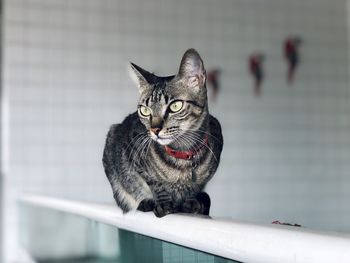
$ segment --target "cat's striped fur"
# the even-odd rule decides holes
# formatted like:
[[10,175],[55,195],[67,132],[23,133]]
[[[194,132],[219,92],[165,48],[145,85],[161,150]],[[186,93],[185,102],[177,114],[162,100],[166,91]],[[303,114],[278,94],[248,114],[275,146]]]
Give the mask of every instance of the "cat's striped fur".
[[[118,205],[125,212],[138,208],[143,211],[153,210],[157,216],[163,216],[167,214],[176,212],[209,213],[210,199],[202,190],[214,174],[218,166],[223,143],[220,124],[208,111],[207,94],[205,83],[205,69],[202,61],[196,50],[190,49],[183,56],[178,75],[166,77],[158,77],[131,63],[132,72],[140,91],[138,111],[130,115],[120,124],[112,125],[107,136],[103,159],[104,168],[113,190],[114,197]],[[190,160],[177,158],[167,153],[165,149],[165,145],[177,151],[187,151],[195,148],[194,156]],[[176,113],[170,109],[175,108],[181,105],[181,109]]]

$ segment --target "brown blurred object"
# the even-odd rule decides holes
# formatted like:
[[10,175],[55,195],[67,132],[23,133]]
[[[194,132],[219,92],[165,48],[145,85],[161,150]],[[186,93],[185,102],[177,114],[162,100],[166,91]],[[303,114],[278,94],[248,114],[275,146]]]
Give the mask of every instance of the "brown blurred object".
[[207,78],[209,86],[212,90],[212,100],[215,101],[217,97],[220,90],[220,84],[219,77],[221,73],[221,70],[219,69],[211,69],[213,70],[209,70],[207,74]]

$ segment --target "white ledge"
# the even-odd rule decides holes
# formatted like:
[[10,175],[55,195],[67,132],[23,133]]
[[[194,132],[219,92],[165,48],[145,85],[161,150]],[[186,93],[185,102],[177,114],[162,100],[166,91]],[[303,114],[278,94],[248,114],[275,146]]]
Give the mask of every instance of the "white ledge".
[[315,231],[301,228],[277,225],[263,225],[240,222],[238,221],[206,218],[190,215],[176,214],[158,218],[152,213],[135,212],[123,214],[119,208],[113,205],[73,201],[31,194],[23,194],[19,200],[24,203],[56,210],[85,217],[100,222],[115,226],[120,228],[184,246],[199,250],[226,258],[248,263],[327,263],[331,262],[344,263],[350,263],[350,235],[338,233]]

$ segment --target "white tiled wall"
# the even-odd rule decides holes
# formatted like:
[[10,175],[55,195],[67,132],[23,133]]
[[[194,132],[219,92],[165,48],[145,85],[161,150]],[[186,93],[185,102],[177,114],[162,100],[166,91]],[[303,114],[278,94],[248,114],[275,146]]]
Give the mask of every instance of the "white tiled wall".
[[[308,227],[346,231],[350,231],[350,137],[347,20],[345,0],[192,0],[166,1],[108,0],[4,0],[4,46],[2,115],[5,203],[4,228],[7,260],[16,258],[17,213],[15,203],[16,194],[24,190],[33,191],[58,196],[89,200],[112,202],[112,195],[101,165],[101,158],[105,136],[110,124],[118,122],[135,109],[138,93],[127,75],[126,66],[130,60],[161,75],[175,74],[183,52],[190,47],[196,48],[201,54],[208,69],[218,67],[223,70],[221,75],[222,91],[216,103],[212,103],[211,110],[222,122],[225,143],[221,166],[208,187],[212,200],[212,214],[267,223],[276,220],[299,223]],[[301,67],[291,88],[285,82],[286,67],[282,54],[282,43],[287,35],[298,34],[303,38]],[[266,53],[265,69],[266,75],[262,97],[257,99],[252,94],[252,81],[247,71],[247,56],[256,49]]]

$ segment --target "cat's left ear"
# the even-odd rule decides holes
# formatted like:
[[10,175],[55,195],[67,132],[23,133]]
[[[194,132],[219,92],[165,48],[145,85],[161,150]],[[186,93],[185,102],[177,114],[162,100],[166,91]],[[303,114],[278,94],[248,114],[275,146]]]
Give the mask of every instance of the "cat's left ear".
[[155,76],[155,75],[145,70],[133,63],[130,63],[129,71],[131,78],[139,88],[139,92],[141,93],[148,87],[150,83],[153,83]]
[[198,91],[202,88],[205,87],[206,77],[206,73],[203,62],[200,56],[196,50],[194,49],[188,49],[183,56],[180,65],[178,76],[185,82],[188,87],[194,89]]

